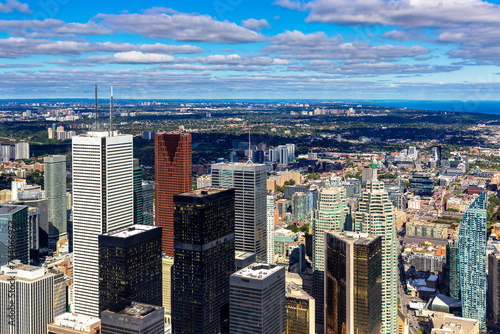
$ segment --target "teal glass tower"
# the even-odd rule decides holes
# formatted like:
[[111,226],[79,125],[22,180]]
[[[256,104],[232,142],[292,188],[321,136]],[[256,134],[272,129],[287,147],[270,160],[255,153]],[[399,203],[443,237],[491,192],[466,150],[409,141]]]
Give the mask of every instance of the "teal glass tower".
[[133,159],[133,187],[134,209],[134,224],[143,224],[143,198],[142,177],[142,169],[139,164],[139,159]]
[[459,232],[459,253],[460,279],[462,306],[462,317],[477,319],[484,325],[486,311],[487,297],[486,255],[487,241],[487,193],[484,192],[470,205],[462,219]]

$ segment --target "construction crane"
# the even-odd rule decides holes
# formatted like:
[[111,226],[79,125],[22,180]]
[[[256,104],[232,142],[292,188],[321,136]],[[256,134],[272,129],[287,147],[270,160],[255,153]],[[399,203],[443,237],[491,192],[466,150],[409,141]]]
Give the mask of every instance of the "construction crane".
[[54,303],[54,308],[56,308],[59,296],[60,296],[60,294],[63,284],[65,284],[65,282],[63,282],[61,283],[56,296]]

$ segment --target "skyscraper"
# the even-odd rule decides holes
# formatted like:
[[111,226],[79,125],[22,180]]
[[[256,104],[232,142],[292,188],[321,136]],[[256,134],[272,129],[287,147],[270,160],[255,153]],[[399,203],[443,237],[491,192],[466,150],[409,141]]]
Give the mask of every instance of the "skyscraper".
[[154,184],[152,181],[148,182],[149,181],[142,181],[142,217],[144,225],[154,225]]
[[44,158],[45,168],[44,180],[45,196],[48,202],[49,235],[49,239],[54,240],[67,234],[67,210],[66,179],[66,156],[62,155],[52,155]]
[[355,215],[355,231],[368,233],[382,237],[382,329],[381,333],[386,334],[396,333],[397,329],[397,283],[398,277],[397,254],[397,243],[394,210],[388,194],[384,189],[384,183],[375,181],[376,182],[367,182],[366,189],[362,194],[362,198],[359,204],[359,210]]
[[172,284],[172,324],[174,333],[214,333],[227,332],[229,317],[229,277],[235,270],[235,246],[234,219],[235,193],[234,189],[212,187],[194,190],[180,194],[174,196],[174,238],[175,244]]
[[462,316],[478,320],[484,325],[486,310],[486,298],[487,286],[486,269],[487,213],[487,192],[482,192],[469,207],[462,219],[459,230],[458,246],[459,250],[460,276],[462,311]]
[[15,144],[15,158],[16,160],[21,159],[29,159],[30,157],[30,144],[27,142],[20,142]]
[[172,269],[174,262],[174,258],[166,255],[162,253],[162,304],[164,309],[165,315],[165,324],[171,325],[171,312],[172,290]]
[[449,243],[446,247],[446,263],[444,273],[444,286],[443,293],[455,299],[460,300],[460,270],[459,257],[458,240],[449,241]]
[[281,145],[276,148],[277,155],[277,159],[278,163],[285,165],[288,165],[289,161],[289,155],[288,150],[286,145]]
[[162,226],[162,252],[169,256],[174,256],[174,220],[173,216],[174,208],[173,199],[174,195],[192,190],[192,140],[190,134],[179,134],[155,133],[155,140],[155,222],[157,226]]
[[295,283],[291,282],[286,282],[286,305],[287,333],[300,334],[315,334],[315,300]]
[[342,333],[376,334],[381,333],[382,317],[381,301],[382,297],[382,238],[365,233],[347,232],[327,232],[325,236],[325,255],[326,259],[325,280],[326,293],[325,306],[326,313],[325,318],[325,333],[344,334]]
[[295,144],[286,144],[286,146],[288,154],[288,160],[289,162],[293,162],[295,159]]
[[[46,272],[45,268],[31,266],[22,264],[18,261],[13,261],[10,266],[2,266],[0,276],[0,310],[0,333],[47,334],[47,325],[53,321],[54,317],[53,275]],[[15,315],[15,327],[10,327],[9,323],[11,314],[10,307],[14,307]],[[10,290],[13,283],[15,286],[15,300],[11,301]],[[11,277],[16,278],[11,281]]]
[[[0,205],[0,265],[5,265],[12,260],[19,260],[24,264],[29,264],[30,254],[30,231],[28,217],[28,206],[22,205]],[[11,259],[9,252],[11,248],[13,251],[13,256]]]
[[334,187],[332,188],[322,189],[319,193],[316,210],[314,212],[314,216],[312,225],[313,233],[313,294],[316,304],[316,322],[319,326],[323,326],[324,312],[324,259],[325,249],[324,236],[326,231],[342,231],[346,222],[347,210],[346,190],[342,187]]
[[257,334],[284,334],[286,330],[285,282],[285,268],[280,266],[260,263],[255,263],[236,272],[230,276],[230,334],[244,334],[248,333]]
[[72,141],[73,189],[73,231],[74,277],[74,313],[97,317],[99,316],[99,254],[98,235],[134,224],[133,223],[133,144],[131,135],[120,135],[115,132],[90,132],[84,136],[73,137]]
[[99,303],[101,312],[120,302],[132,301],[160,306],[162,305],[162,291],[161,226],[150,226],[138,224],[109,232],[99,235]]
[[309,206],[309,199],[308,195],[302,192],[297,192],[292,195],[292,207],[293,223],[299,226],[303,226],[304,224],[309,223],[309,219],[310,217],[308,212]]
[[139,164],[139,159],[133,159],[133,182],[134,214],[134,224],[143,224],[143,203],[142,182],[142,169]]
[[275,224],[274,226],[275,218],[275,201],[274,196],[268,194],[267,199],[267,229],[266,233],[267,237],[267,264],[274,264],[274,238]]
[[266,217],[266,198],[267,194],[266,185],[267,169],[264,164],[255,164],[250,162],[248,163],[221,163],[212,165],[212,186],[219,187],[235,188],[235,216],[236,250],[241,251],[256,253],[256,262],[267,262]]
[[488,255],[488,284],[487,305],[490,312],[490,318],[493,323],[498,326],[500,323],[500,247],[494,245],[493,252]]
[[101,317],[102,334],[130,334],[160,334],[164,333],[164,329],[163,316],[164,312],[161,306],[139,303],[132,301],[115,304],[113,307],[102,312]]

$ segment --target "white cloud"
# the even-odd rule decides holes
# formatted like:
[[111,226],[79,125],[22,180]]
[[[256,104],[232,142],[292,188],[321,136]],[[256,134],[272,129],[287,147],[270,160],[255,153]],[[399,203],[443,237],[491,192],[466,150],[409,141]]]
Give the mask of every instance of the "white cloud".
[[29,5],[25,3],[21,3],[17,0],[8,0],[4,3],[0,1],[0,13],[13,13],[11,12],[17,11],[24,14],[32,14],[32,12],[29,8]]
[[303,1],[285,0],[278,0],[273,3],[284,8],[295,10],[299,10],[303,8],[304,4]]
[[169,55],[160,54],[154,53],[143,53],[135,51],[131,51],[127,52],[123,52],[117,53],[113,55],[95,56],[90,57],[86,59],[86,62],[91,63],[97,63],[120,64],[154,64],[169,63],[174,61],[174,57]]
[[242,26],[246,28],[251,30],[260,31],[264,28],[268,28],[271,26],[270,25],[267,20],[263,19],[258,20],[256,19],[250,18],[250,19],[242,21]]

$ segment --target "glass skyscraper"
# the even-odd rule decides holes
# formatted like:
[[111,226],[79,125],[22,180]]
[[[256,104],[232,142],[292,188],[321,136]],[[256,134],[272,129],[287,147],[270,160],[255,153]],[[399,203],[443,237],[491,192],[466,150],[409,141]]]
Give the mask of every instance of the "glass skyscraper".
[[45,179],[44,177],[45,194],[48,204],[48,217],[50,224],[49,237],[57,242],[58,238],[67,234],[67,212],[66,177],[66,156],[62,155],[56,155],[52,156],[44,157],[45,169]]
[[142,182],[142,169],[139,164],[139,160],[134,158],[133,163],[133,182],[134,214],[134,224],[143,224],[143,196],[142,189],[143,191]]
[[[22,205],[0,205],[0,265],[4,265],[13,260],[20,260],[24,265],[29,263],[30,246],[28,222],[28,206]],[[13,244],[12,248],[13,252],[9,255],[9,246]]]
[[459,231],[459,254],[462,313],[463,317],[476,319],[484,324],[486,311],[487,285],[486,267],[487,229],[487,193],[484,192],[471,204],[462,219]]

